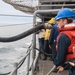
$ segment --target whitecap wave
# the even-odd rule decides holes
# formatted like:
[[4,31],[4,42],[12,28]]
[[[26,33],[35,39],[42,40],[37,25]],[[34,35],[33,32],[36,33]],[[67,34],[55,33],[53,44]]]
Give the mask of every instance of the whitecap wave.
[[17,50],[15,51],[25,51],[27,49],[25,48],[21,48],[23,47],[19,48],[18,47],[13,49]]

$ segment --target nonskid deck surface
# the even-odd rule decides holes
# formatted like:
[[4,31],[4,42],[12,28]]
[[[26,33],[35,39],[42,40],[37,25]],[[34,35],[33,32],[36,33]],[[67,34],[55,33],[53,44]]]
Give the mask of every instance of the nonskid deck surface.
[[[39,59],[38,64],[39,67],[39,71],[37,71],[36,75],[47,75],[47,74],[53,67],[54,66],[52,61],[48,59],[47,60],[43,60]],[[68,72],[68,70],[64,70],[63,72],[59,73],[60,74],[54,73],[53,72],[49,75],[69,75]]]

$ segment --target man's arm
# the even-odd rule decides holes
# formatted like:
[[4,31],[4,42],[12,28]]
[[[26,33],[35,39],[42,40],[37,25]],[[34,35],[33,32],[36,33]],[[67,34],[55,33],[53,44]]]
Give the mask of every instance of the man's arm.
[[[62,68],[64,65],[67,52],[68,47],[70,44],[70,39],[68,38],[69,37],[64,34],[62,34],[59,39],[58,44],[58,50],[56,58],[54,60],[54,64],[57,66],[58,70],[61,66]],[[59,66],[60,66],[60,67],[59,67]]]

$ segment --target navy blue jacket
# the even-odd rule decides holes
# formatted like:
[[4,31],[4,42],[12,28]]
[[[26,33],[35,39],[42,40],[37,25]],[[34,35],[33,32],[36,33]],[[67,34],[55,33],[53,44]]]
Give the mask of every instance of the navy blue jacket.
[[60,66],[64,66],[66,56],[68,48],[68,46],[69,46],[71,41],[70,41],[69,37],[64,34],[61,34],[61,35],[58,42],[58,50],[55,60],[54,58],[54,63],[57,67]]
[[49,41],[49,45],[51,45],[54,41],[54,39],[55,41],[59,33],[58,30],[58,25],[56,24],[54,25],[53,26],[50,34]]

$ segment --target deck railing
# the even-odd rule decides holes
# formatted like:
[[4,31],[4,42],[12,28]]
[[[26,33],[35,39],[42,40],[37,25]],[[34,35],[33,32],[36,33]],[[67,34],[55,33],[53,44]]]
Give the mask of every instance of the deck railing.
[[[25,75],[31,75],[30,72],[33,69],[35,71],[35,68],[36,68],[36,63],[37,63],[38,57],[39,56],[39,53],[38,52],[35,59],[34,62],[30,61],[30,56],[32,52],[31,51],[32,51],[32,46],[33,44],[32,43],[29,46],[27,50],[27,52],[26,55],[19,62],[15,62],[14,65],[13,69],[11,70],[11,72],[6,73],[2,74],[2,75],[8,75],[9,74],[9,75],[18,75],[18,69],[21,68],[22,65],[22,66],[26,59],[28,60],[26,62],[27,62],[27,68],[26,68],[26,71],[27,73]],[[31,63],[31,64],[30,64]],[[0,74],[1,75],[1,74]]]
[[[14,64],[14,68],[13,69],[10,73],[9,75],[17,75],[18,71],[18,70],[22,65],[28,56],[27,68],[27,74],[25,75],[29,75],[29,71],[31,70],[28,69],[32,68],[30,66],[30,57],[32,44],[29,45],[31,46],[29,46],[26,54],[25,57],[22,58],[19,62],[15,62]],[[32,63],[33,63],[33,62],[32,61]]]

